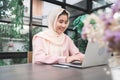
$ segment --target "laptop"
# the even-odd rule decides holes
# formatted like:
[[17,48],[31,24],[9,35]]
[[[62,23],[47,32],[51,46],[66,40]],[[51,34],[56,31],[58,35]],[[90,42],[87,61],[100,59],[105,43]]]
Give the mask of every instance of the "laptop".
[[104,65],[108,63],[108,59],[110,58],[111,54],[107,52],[107,47],[103,46],[101,46],[97,43],[88,42],[85,53],[85,55],[84,59],[82,63],[77,62],[69,63],[60,63],[60,65],[64,65],[72,67],[83,68],[85,68],[95,66]]

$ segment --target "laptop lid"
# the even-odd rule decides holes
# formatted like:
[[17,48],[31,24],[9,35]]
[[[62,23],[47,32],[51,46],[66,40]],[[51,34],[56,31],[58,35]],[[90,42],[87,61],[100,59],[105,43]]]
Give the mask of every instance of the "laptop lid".
[[109,63],[108,62],[108,58],[109,58],[111,54],[107,52],[107,47],[105,46],[101,46],[97,43],[88,42],[87,47],[85,53],[85,57],[82,64],[82,67],[87,67],[101,65]]

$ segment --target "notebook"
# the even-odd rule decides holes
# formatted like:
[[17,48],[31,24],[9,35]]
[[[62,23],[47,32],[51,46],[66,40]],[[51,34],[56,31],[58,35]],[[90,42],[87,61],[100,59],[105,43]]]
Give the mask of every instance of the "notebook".
[[107,52],[107,47],[103,46],[101,46],[97,43],[88,42],[85,53],[85,57],[82,63],[82,64],[78,62],[68,63],[60,63],[60,65],[66,65],[71,67],[84,68],[95,66],[103,65],[108,63],[108,59],[110,58],[111,54]]

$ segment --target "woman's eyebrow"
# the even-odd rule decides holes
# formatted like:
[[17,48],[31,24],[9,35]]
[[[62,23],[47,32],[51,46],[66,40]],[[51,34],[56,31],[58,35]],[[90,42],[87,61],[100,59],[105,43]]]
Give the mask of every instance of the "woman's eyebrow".
[[58,21],[62,22],[60,21],[64,22],[63,21],[66,23],[68,22],[68,20],[64,20],[66,21],[62,20],[62,19]]

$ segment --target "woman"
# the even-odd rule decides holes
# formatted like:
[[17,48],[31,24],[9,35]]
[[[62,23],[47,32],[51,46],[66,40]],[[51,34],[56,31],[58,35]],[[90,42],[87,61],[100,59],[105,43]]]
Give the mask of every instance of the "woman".
[[69,12],[62,8],[59,8],[57,9],[53,11],[52,10],[48,18],[48,30],[38,33],[35,36],[34,34],[33,41],[33,63],[37,63],[38,64],[43,63],[47,64],[62,63],[69,63],[74,61],[78,61],[82,62],[82,61],[84,57],[84,55],[80,52],[79,51],[70,38],[70,37],[65,34],[64,35],[64,31],[67,29],[69,22],[68,20],[69,16]]

